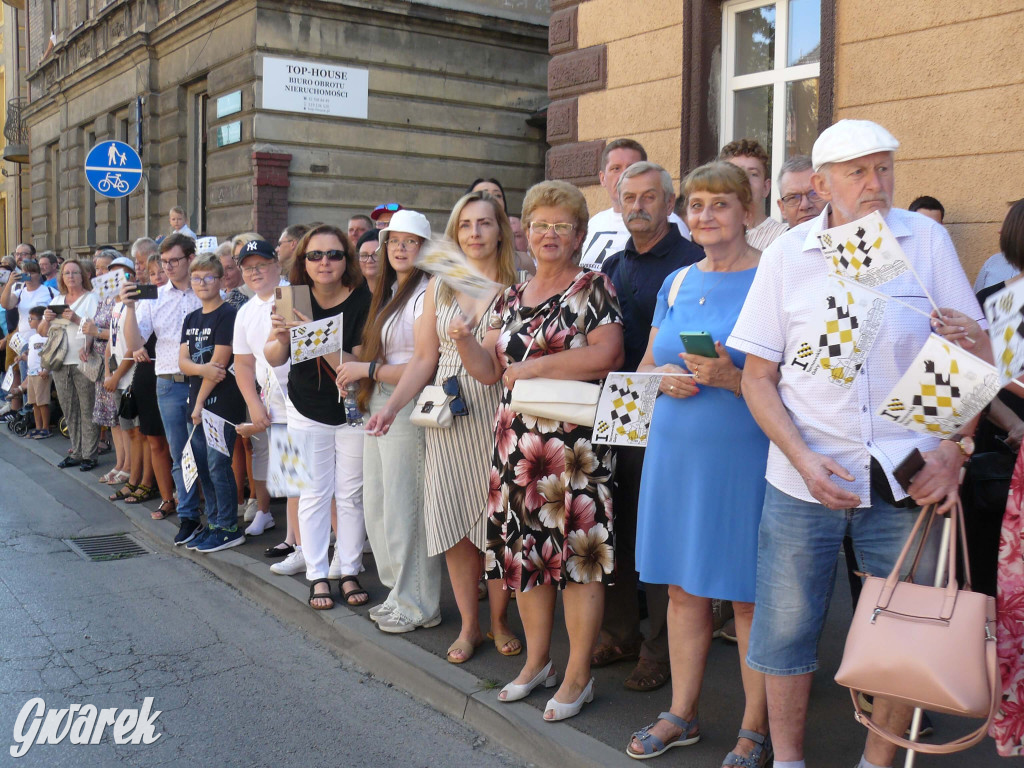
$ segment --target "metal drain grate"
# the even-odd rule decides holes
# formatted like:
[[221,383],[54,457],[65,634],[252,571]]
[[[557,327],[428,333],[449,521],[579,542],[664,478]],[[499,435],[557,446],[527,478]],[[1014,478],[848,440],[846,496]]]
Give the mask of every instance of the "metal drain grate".
[[70,548],[85,559],[92,561],[105,561],[129,558],[149,554],[149,550],[145,548],[131,536],[127,534],[104,535],[83,537],[63,540]]

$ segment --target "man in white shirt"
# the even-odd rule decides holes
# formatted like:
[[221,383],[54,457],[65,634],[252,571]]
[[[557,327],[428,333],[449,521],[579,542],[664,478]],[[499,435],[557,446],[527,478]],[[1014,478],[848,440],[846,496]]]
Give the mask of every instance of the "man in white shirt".
[[[931,220],[893,207],[893,159],[898,143],[886,129],[869,121],[842,120],[822,133],[813,147],[814,189],[829,203],[817,219],[786,233],[767,249],[727,345],[746,353],[742,391],[755,418],[771,441],[766,476],[768,483],[760,529],[755,615],[747,658],[749,667],[765,675],[776,768],[804,768],[803,741],[812,674],[817,667],[817,645],[831,593],[836,557],[845,534],[851,537],[861,571],[887,576],[908,536],[921,505],[938,503],[947,508],[957,495],[959,470],[973,448],[970,438],[940,440],[907,430],[874,414],[930,335],[932,322],[903,304],[930,310],[922,285],[946,312],[958,310],[968,317],[957,322],[980,336],[983,317],[945,228]],[[828,267],[816,237],[822,230],[857,220],[875,211],[881,213],[914,269],[876,288],[900,300],[889,302],[879,333],[862,368],[848,389],[806,371],[797,352],[800,341],[821,322],[815,308],[826,292]],[[892,732],[902,734],[910,721],[911,709],[876,697],[872,719]],[[859,767],[891,766],[896,746],[870,734]],[[893,477],[893,469],[916,447],[927,461],[906,492]],[[930,584],[936,547],[929,546],[916,579]]]
[[201,302],[192,291],[189,276],[189,266],[195,255],[195,240],[179,232],[166,237],[160,245],[160,259],[169,281],[159,288],[157,299],[137,301],[135,297],[136,283],[124,283],[119,297],[124,304],[124,332],[127,349],[141,350],[151,334],[156,334],[155,372],[157,377],[157,400],[172,458],[172,473],[178,497],[179,531],[175,538],[175,545],[184,545],[200,531],[199,491],[203,474],[208,471],[204,451],[196,451],[194,458],[200,477],[189,490],[185,489],[181,465],[182,456],[192,430],[191,409],[188,403],[189,385],[178,364],[182,328],[186,315],[201,307]]
[[[647,160],[647,154],[643,146],[634,140],[622,138],[608,143],[602,154],[599,180],[609,197],[612,207],[593,215],[588,222],[588,234],[582,250],[580,266],[599,272],[606,258],[623,250],[631,235],[623,220],[617,187],[621,174],[632,164]],[[676,225],[683,237],[690,239],[690,232],[683,220],[672,211],[668,217],[670,222]]]
[[754,205],[754,225],[747,230],[746,238],[749,245],[762,251],[787,229],[787,225],[765,215],[765,201],[771,192],[770,160],[765,150],[757,141],[749,139],[741,139],[727,144],[720,150],[719,159],[730,162],[744,170],[747,174],[753,195]]

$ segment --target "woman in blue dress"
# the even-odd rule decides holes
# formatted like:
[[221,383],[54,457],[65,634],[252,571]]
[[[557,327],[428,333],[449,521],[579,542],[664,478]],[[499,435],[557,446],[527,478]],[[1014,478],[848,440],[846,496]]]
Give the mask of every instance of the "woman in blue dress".
[[[757,768],[771,759],[764,677],[746,667],[745,658],[754,605],[758,529],[764,495],[768,441],[749,412],[740,390],[744,355],[723,345],[734,325],[756,272],[760,253],[746,243],[745,230],[751,221],[754,202],[745,171],[727,162],[715,162],[692,171],[683,183],[687,220],[695,242],[705,247],[705,260],[669,275],[660,291],[647,352],[638,370],[664,373],[651,426],[641,483],[636,544],[636,563],[642,582],[669,585],[668,627],[672,678],[672,704],[655,722],[634,734],[626,752],[640,760],[699,740],[698,699],[712,635],[712,598],[731,600],[734,604],[746,706],[736,746],[722,765]],[[717,358],[686,353],[679,334],[710,333]]]

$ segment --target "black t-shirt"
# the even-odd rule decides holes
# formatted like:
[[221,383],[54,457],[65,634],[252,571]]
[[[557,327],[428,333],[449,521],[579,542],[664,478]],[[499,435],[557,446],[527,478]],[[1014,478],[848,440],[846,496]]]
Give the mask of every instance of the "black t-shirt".
[[[338,399],[338,389],[335,382],[336,372],[321,357],[291,365],[288,377],[288,395],[297,411],[307,418],[321,424],[335,426],[345,423],[345,407]],[[310,296],[313,319],[317,320],[342,315],[342,350],[351,354],[353,347],[360,345],[372,298],[372,295],[364,281],[344,301],[333,307],[321,308],[311,292]]]
[[[201,308],[186,315],[182,328],[181,343],[186,344],[191,361],[196,364],[205,364],[211,361],[216,345],[232,347],[236,310],[226,302],[210,313],[204,313]],[[245,405],[234,376],[228,371],[224,379],[215,386],[203,407],[235,425],[245,420]],[[194,409],[203,377],[189,375],[189,406]],[[226,365],[229,369],[233,361],[233,355]]]

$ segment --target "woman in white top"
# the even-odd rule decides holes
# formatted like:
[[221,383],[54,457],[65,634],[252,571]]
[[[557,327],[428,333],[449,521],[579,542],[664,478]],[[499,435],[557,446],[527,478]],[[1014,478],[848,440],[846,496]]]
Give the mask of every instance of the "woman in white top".
[[[440,559],[429,557],[423,512],[423,485],[425,450],[424,430],[408,421],[415,402],[410,401],[398,414],[390,431],[384,436],[366,435],[363,458],[365,524],[381,582],[391,590],[384,603],[370,610],[370,616],[383,632],[402,633],[439,624]],[[414,334],[420,331],[427,277],[414,263],[423,242],[432,235],[427,218],[413,210],[397,211],[386,228],[379,232],[378,274],[360,356],[364,362],[342,364],[337,380],[340,391],[355,383],[359,383],[358,402],[361,409],[372,414],[384,407],[414,352]]]
[[78,367],[84,354],[86,337],[79,328],[83,320],[93,318],[98,307],[97,296],[93,294],[89,273],[80,261],[71,258],[62,264],[58,279],[59,295],[52,300],[50,306],[65,306],[59,320],[52,309],[46,309],[38,330],[41,335],[48,335],[51,327],[56,323],[64,326],[68,344],[62,367],[52,373],[60,404],[66,420],[72,451],[57,465],[61,469],[80,465],[80,471],[88,471],[95,468],[99,429],[92,418],[95,396],[95,383],[83,374]]

